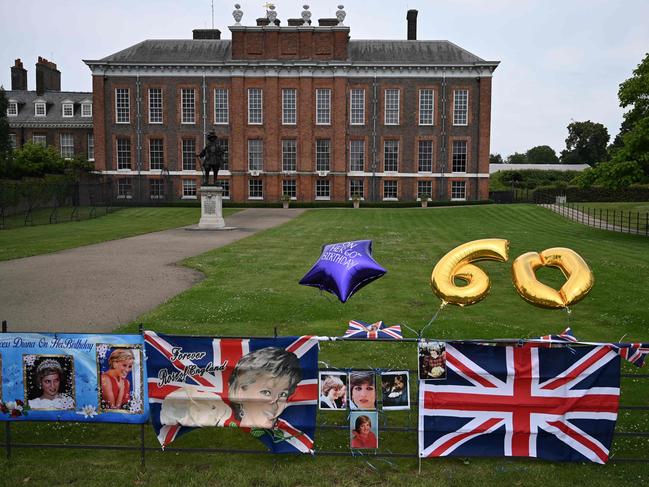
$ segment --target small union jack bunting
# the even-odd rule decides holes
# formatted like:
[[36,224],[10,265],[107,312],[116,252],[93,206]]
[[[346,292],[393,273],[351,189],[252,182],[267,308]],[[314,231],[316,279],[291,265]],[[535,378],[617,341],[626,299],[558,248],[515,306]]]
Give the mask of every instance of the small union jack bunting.
[[374,340],[379,339],[386,339],[399,340],[403,339],[402,333],[400,325],[386,326],[382,320],[371,324],[356,320],[351,320],[348,325],[348,329],[342,338],[370,339]]

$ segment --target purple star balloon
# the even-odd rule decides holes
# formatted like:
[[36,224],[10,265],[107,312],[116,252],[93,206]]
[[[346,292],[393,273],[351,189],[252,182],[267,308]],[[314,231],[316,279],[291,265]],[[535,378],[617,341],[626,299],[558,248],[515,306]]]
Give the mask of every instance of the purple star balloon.
[[364,286],[384,275],[387,271],[372,258],[372,240],[359,240],[325,245],[318,260],[300,281],[301,285],[313,286],[336,295],[342,303],[346,302],[350,296]]

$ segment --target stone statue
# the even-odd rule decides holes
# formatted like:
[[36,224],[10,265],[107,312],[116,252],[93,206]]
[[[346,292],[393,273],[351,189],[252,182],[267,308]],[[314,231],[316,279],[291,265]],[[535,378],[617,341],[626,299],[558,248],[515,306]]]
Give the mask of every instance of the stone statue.
[[338,9],[336,12],[336,17],[338,21],[338,26],[344,26],[343,22],[346,16],[346,12],[344,10],[343,11],[344,7],[343,5],[338,5]]
[[218,173],[224,162],[224,150],[217,144],[218,139],[215,133],[212,130],[207,137],[207,143],[203,150],[196,156],[203,159],[201,164],[203,173],[203,181],[202,186],[210,186],[209,179],[210,170],[214,172],[213,184],[216,185],[217,181]]
[[303,9],[304,9],[301,14],[301,16],[305,25],[309,25],[311,24],[311,20],[310,20],[312,15],[310,11],[309,10],[309,5],[303,5]]
[[241,25],[240,22],[243,16],[243,12],[241,9],[240,4],[235,4],[235,9],[233,12],[233,16],[235,21],[235,25]]

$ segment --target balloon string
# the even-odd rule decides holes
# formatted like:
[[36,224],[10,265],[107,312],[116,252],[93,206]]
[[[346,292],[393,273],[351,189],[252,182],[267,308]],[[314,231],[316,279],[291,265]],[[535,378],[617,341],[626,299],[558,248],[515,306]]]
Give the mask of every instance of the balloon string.
[[447,301],[442,301],[441,305],[440,306],[432,317],[430,321],[428,323],[418,334],[418,338],[422,337],[424,333],[436,319],[442,309],[447,305]]

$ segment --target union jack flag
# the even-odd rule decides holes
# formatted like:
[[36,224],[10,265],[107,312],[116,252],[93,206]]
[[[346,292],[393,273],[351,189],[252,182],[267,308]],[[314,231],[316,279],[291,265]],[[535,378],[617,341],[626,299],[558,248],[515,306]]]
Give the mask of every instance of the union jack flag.
[[[318,341],[310,336],[257,339],[199,338],[158,334],[151,331],[145,331],[145,344],[147,356],[148,390],[152,423],[159,441],[163,448],[169,444],[179,435],[195,428],[178,424],[162,424],[161,413],[165,398],[176,391],[182,393],[185,388],[200,390],[201,394],[214,394],[214,400],[234,411],[236,407],[228,399],[230,376],[239,360],[246,355],[268,347],[280,348],[292,353],[299,359],[301,380],[296,384],[294,392],[288,397],[286,407],[277,419],[272,430],[257,430],[252,433],[263,432],[259,438],[273,453],[313,453],[318,391],[317,379]],[[240,426],[234,414],[227,421],[219,422],[218,426]],[[179,350],[186,354],[181,356]]]
[[356,320],[351,321],[349,321],[348,328],[343,338],[365,338],[375,340],[379,338],[384,339],[388,339],[399,340],[403,339],[400,325],[386,326],[382,320],[371,324]]
[[464,456],[512,456],[535,457],[549,460],[607,462],[619,405],[620,361],[618,352],[610,345],[549,348],[539,344],[527,344],[523,346],[488,346],[476,344],[446,343],[447,375],[445,380],[421,382],[419,401],[419,457]]
[[578,341],[574,336],[572,331],[570,327],[568,327],[562,332],[558,335],[547,335],[539,337],[539,340],[546,341],[556,341],[569,342],[573,342],[573,343]]

